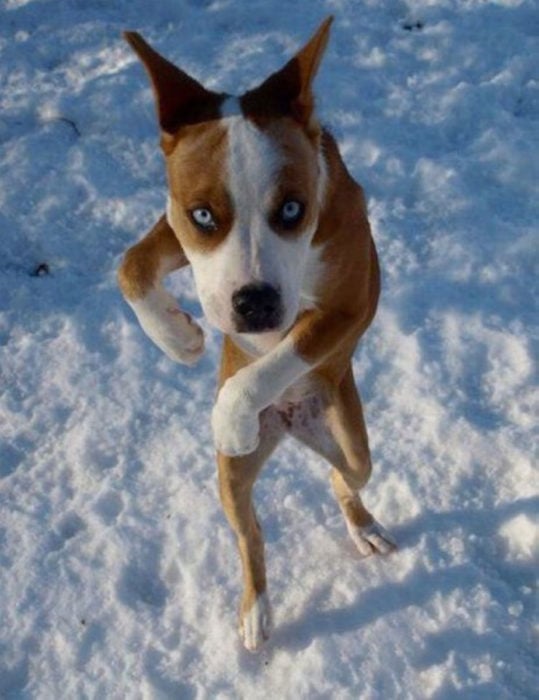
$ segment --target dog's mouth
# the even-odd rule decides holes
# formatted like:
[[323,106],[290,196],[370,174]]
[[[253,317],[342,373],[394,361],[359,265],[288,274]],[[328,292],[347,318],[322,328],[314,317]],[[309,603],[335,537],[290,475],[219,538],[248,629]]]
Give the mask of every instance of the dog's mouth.
[[279,330],[281,324],[278,322],[266,322],[259,320],[248,322],[242,319],[235,321],[235,331],[240,334],[259,334]]

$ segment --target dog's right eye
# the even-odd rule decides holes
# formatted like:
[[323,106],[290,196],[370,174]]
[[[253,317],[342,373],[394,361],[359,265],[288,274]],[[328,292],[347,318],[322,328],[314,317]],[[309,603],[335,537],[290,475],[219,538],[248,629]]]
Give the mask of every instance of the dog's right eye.
[[281,228],[287,230],[293,230],[299,225],[303,218],[305,213],[305,206],[302,202],[295,199],[288,199],[283,202],[280,208],[276,213],[274,218],[277,225]]
[[190,211],[190,215],[192,220],[197,227],[205,232],[212,231],[217,228],[217,224],[211,211],[209,208],[199,207],[201,208],[196,208]]

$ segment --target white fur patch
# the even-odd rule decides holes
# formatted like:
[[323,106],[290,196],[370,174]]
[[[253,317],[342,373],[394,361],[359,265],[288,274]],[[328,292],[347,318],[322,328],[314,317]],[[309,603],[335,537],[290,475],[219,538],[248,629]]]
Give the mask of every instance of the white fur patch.
[[327,189],[328,171],[326,159],[322,150],[321,150],[318,155],[319,176],[317,193],[319,206],[322,207],[324,203]]
[[253,652],[258,650],[264,641],[268,640],[272,630],[272,614],[269,599],[266,593],[259,595],[251,608],[241,621],[240,633],[244,644],[247,650]]
[[192,365],[199,359],[204,349],[204,339],[202,330],[190,317],[179,309],[176,300],[160,286],[151,290],[144,298],[128,302],[134,311],[141,326],[145,332],[158,347],[171,359],[183,364]]
[[319,291],[324,278],[324,273],[326,264],[323,260],[324,246],[320,246],[316,248],[310,248],[306,257],[305,266],[300,295],[300,310],[318,308]]
[[170,195],[170,194],[167,195],[166,208],[166,219],[168,224],[172,229],[172,201]]
[[212,411],[212,427],[215,447],[221,453],[230,456],[238,456],[254,452],[259,442],[259,411],[255,407],[250,397],[249,387],[244,385],[237,374],[229,378],[221,388],[216,402]]

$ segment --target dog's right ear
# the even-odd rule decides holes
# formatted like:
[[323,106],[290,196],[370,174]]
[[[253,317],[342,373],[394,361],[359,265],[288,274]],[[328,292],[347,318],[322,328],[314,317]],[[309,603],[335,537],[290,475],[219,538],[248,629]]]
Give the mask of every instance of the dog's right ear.
[[163,57],[148,44],[138,32],[126,31],[123,35],[143,64],[150,78],[154,94],[159,122],[162,130],[167,134],[173,134],[184,123],[193,121],[193,112],[202,105],[222,100],[222,96],[208,90],[194,79]]

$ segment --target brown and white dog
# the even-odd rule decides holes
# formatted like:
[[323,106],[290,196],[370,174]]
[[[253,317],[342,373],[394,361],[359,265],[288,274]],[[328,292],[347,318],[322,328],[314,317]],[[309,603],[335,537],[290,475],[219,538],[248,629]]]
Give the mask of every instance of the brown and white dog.
[[331,462],[331,482],[351,536],[361,554],[388,553],[394,546],[392,539],[365,508],[358,493],[370,477],[371,463],[362,409],[351,368],[351,358],[358,341],[375,314],[379,292],[379,269],[362,190],[348,173],[332,136],[321,128],[315,116],[312,84],[328,39],[331,18],[327,18],[305,46],[285,66],[257,87],[238,98],[210,91],[155,52],[137,32],[124,34],[149,73],[155,96],[169,183],[168,210],[143,240],[127,251],[119,272],[120,287],[146,333],[172,360],[191,365],[201,356],[204,346],[202,331],[161,285],[164,275],[191,263],[199,299],[209,322],[224,333],[220,386],[212,417],[222,504],[237,538],[245,580],[240,612],[240,631],[246,648],[253,651],[270,635],[271,615],[266,589],[263,537],[251,502],[252,487],[262,466],[285,432],[292,435]]

